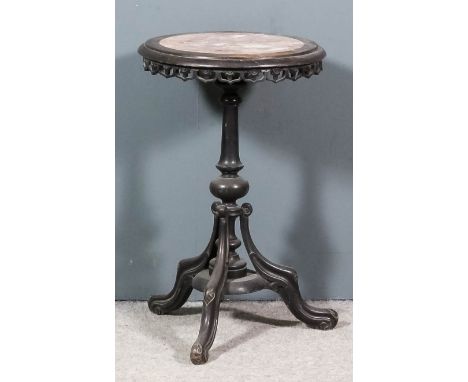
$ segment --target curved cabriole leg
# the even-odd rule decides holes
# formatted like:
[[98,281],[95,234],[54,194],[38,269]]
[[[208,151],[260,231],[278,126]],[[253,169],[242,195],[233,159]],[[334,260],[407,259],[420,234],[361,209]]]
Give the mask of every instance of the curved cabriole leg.
[[293,315],[301,321],[313,328],[325,330],[331,329],[335,327],[338,321],[338,316],[337,312],[331,309],[326,309],[316,308],[309,305],[302,299],[299,288],[297,272],[293,268],[273,263],[260,254],[253,241],[250,234],[248,217],[252,212],[252,207],[249,203],[242,204],[243,213],[240,218],[240,224],[243,241],[256,272],[262,277],[269,282],[269,287],[280,295]]
[[176,280],[173,289],[166,295],[157,295],[151,296],[148,302],[149,309],[154,313],[159,314],[166,314],[181,307],[188,299],[192,291],[192,279],[197,273],[208,267],[208,262],[215,254],[216,247],[215,244],[218,234],[218,218],[215,214],[213,226],[213,231],[209,242],[205,250],[198,256],[183,260],[179,262],[176,276]]
[[216,257],[216,262],[209,280],[206,286],[204,294],[203,306],[200,329],[198,337],[191,349],[190,358],[193,364],[203,364],[207,362],[208,358],[208,352],[212,345],[216,334],[219,311],[219,307],[222,296],[222,291],[227,277],[228,265],[229,241],[229,220],[227,216],[225,217],[220,217],[219,228],[219,238],[218,251]]

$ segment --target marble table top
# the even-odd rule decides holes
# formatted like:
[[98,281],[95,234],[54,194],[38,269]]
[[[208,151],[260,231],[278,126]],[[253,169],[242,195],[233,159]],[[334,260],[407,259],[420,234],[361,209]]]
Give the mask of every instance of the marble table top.
[[141,45],[138,50],[144,61],[144,69],[154,74],[160,74],[166,77],[176,77],[183,80],[198,79],[204,82],[225,82],[229,84],[237,82],[255,82],[265,80],[278,82],[284,79],[296,80],[302,77],[308,78],[319,73],[322,69],[322,60],[326,54],[323,48],[313,41],[304,38],[251,32],[241,32],[224,31],[220,32],[191,33],[161,36],[151,38]]
[[290,37],[257,33],[221,32],[213,32],[209,33],[200,33],[176,35],[164,38],[159,43],[164,47],[176,50],[188,52],[205,53],[217,55],[234,57],[269,56],[279,53],[294,51],[304,46],[303,42],[294,38]]

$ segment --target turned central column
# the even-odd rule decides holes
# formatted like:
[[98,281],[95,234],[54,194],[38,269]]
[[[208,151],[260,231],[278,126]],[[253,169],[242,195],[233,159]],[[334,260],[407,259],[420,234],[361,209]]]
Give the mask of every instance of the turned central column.
[[[244,197],[247,193],[249,189],[249,183],[237,174],[244,167],[239,157],[238,115],[238,107],[242,100],[237,93],[237,88],[232,85],[222,85],[224,92],[221,98],[221,102],[223,105],[223,122],[222,127],[221,150],[220,158],[216,166],[222,174],[210,183],[210,191],[216,197],[222,200],[222,204],[232,205],[236,205],[237,199]],[[236,237],[235,228],[236,216],[231,216],[229,226],[230,230],[229,237],[229,259],[228,278],[237,278],[245,276],[247,271],[246,262],[240,258],[236,251],[241,244],[240,240]],[[210,273],[213,268],[215,259],[210,260]]]

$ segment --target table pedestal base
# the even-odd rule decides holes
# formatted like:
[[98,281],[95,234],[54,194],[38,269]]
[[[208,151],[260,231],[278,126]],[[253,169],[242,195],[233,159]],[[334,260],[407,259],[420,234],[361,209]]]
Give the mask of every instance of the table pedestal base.
[[[238,154],[238,140],[237,109],[240,99],[234,86],[222,85],[225,91],[221,100],[224,105],[223,126],[221,154],[217,167],[223,174],[211,182],[210,187],[212,194],[223,201],[214,203],[211,208],[214,215],[213,231],[207,247],[199,256],[183,260],[179,263],[174,287],[169,294],[152,296],[148,302],[150,310],[157,314],[165,314],[179,308],[186,302],[194,288],[204,292],[202,314],[199,335],[191,350],[190,359],[195,364],[207,363],[209,350],[213,343],[216,333],[220,302],[224,294],[243,294],[265,289],[273,290],[279,294],[293,315],[312,328],[327,330],[335,327],[339,317],[334,310],[315,308],[307,304],[300,295],[297,272],[291,267],[275,264],[263,256],[256,247],[252,239],[249,228],[249,217],[252,212],[252,206],[247,203],[237,206],[236,200],[246,195],[249,188],[248,182],[237,174],[243,167]],[[240,226],[243,242],[255,270],[248,270],[245,263],[235,251],[241,244],[235,234],[236,218],[240,218]]]
[[[249,227],[249,216],[252,212],[251,204],[245,203],[240,207],[235,205],[228,205],[217,202],[212,207],[214,215],[214,226],[211,238],[205,251],[199,256],[184,260],[179,263],[175,284],[171,292],[163,296],[152,296],[148,302],[150,310],[157,314],[165,314],[181,307],[187,300],[193,288],[204,292],[204,296],[201,323],[199,335],[192,348],[190,356],[191,360],[194,364],[201,364],[208,361],[208,352],[211,347],[215,337],[219,312],[219,305],[223,295],[251,293],[263,289],[269,289],[278,293],[294,316],[312,328],[326,330],[334,328],[338,321],[338,314],[333,309],[323,309],[312,307],[303,300],[299,290],[297,273],[293,268],[273,263],[262,255],[256,247],[251,237]],[[246,276],[231,279],[227,278],[229,245],[230,217],[240,217],[240,224],[243,241],[256,272],[248,270]],[[216,259],[214,268],[210,275],[208,264],[213,255]]]

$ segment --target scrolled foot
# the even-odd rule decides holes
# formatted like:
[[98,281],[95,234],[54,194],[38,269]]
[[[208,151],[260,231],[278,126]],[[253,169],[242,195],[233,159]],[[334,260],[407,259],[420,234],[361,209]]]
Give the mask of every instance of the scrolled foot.
[[[190,358],[193,364],[203,364],[207,362],[208,358],[208,353],[214,341],[216,333],[220,302],[222,297],[223,289],[227,277],[228,265],[229,241],[229,219],[225,216],[220,218],[219,227],[219,240],[218,251],[216,257],[216,262],[204,292],[204,296],[201,321],[199,333],[197,339],[191,349]],[[225,213],[222,209],[220,213]]]
[[152,295],[148,301],[148,306],[150,310],[154,313],[158,315],[162,315],[170,311],[169,306],[169,304],[166,304],[166,308],[164,307],[165,296],[154,295],[153,297]]
[[149,310],[158,315],[162,315],[167,314],[179,308],[186,302],[190,295],[192,290],[191,284],[183,281],[184,280],[178,281],[177,279],[172,291],[166,295],[154,295],[149,298],[148,303]]
[[177,271],[176,280],[173,289],[166,295],[155,295],[150,297],[148,301],[148,308],[154,313],[159,315],[166,314],[181,307],[188,299],[192,291],[192,279],[196,274],[207,267],[209,261],[214,254],[215,243],[218,233],[218,219],[216,216],[214,220],[212,236],[205,250],[198,256],[183,260],[179,262]]
[[190,355],[191,362],[196,365],[203,364],[207,362],[208,360],[208,352],[206,348],[205,352],[201,344],[200,344],[197,340],[192,347]]
[[149,298],[148,303],[149,309],[154,313],[159,315],[166,314],[181,307],[188,299],[192,291],[192,283],[191,281],[193,277],[197,272],[202,270],[208,261],[208,257],[204,256],[202,258],[198,257],[182,260],[179,264],[175,283],[173,289],[166,295],[154,295]]
[[[333,329],[337,324],[338,322],[338,314],[335,310],[331,309],[324,309],[324,315],[328,315],[330,324],[325,323],[322,323],[320,329],[325,330]],[[309,309],[313,309],[317,310],[319,308],[313,308],[309,306]]]

